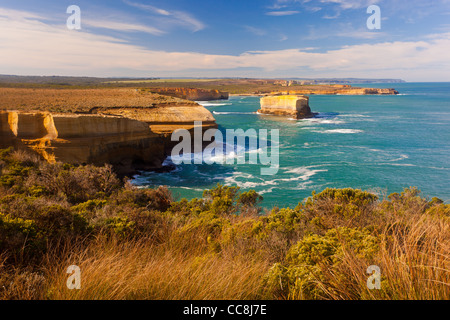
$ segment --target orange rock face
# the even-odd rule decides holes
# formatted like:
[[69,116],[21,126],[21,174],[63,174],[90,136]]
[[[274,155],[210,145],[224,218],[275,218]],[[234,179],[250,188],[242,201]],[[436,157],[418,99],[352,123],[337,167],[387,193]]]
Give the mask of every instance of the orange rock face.
[[[161,168],[163,161],[170,153],[176,142],[172,142],[170,138],[174,130],[181,129],[194,130],[194,121],[201,121],[201,127],[202,131],[212,128],[217,128],[214,117],[206,108],[194,102],[179,99],[171,102],[151,103],[143,102],[141,106],[124,106],[119,99],[117,107],[106,104],[102,107],[92,107],[89,112],[77,113],[61,113],[41,111],[7,110],[0,111],[0,148],[12,146],[18,149],[26,149],[35,151],[49,162],[61,161],[66,163],[79,164],[93,163],[97,165],[112,164],[119,173],[130,174],[138,170]],[[53,103],[52,98],[44,103]],[[97,105],[102,105],[100,99]],[[73,101],[77,98],[70,96]]]
[[131,119],[116,116],[94,115],[52,114],[44,112],[26,113],[13,111],[9,112],[1,111],[0,116],[1,135],[0,140],[0,147],[7,147],[12,146],[18,149],[32,149],[49,162],[61,161],[66,163],[79,164],[93,163],[97,165],[112,164],[122,173],[127,173],[137,169],[155,168],[160,167],[165,157],[164,146],[164,140],[159,134],[152,132],[146,123]]

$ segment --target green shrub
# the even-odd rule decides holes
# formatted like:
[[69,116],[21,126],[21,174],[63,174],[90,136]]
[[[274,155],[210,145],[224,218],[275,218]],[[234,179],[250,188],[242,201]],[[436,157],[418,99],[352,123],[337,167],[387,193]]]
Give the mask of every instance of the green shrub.
[[[323,289],[323,285],[330,277],[339,278],[344,282],[350,282],[353,280],[344,273],[340,266],[344,255],[349,254],[354,255],[358,258],[365,259],[369,261],[373,260],[379,249],[380,240],[367,230],[361,230],[353,228],[338,228],[329,230],[324,236],[313,234],[305,237],[296,244],[291,247],[286,256],[285,263],[272,268],[266,276],[266,284],[268,291],[286,297],[292,298],[315,299],[326,298],[326,293]],[[332,290],[332,288],[327,288],[327,290]]]
[[7,255],[12,255],[15,260],[19,259],[19,257],[26,257],[34,253],[37,249],[41,248],[43,244],[38,234],[38,229],[33,220],[26,220],[19,218],[12,218],[4,214],[0,213],[0,252],[6,252]]
[[203,192],[203,196],[206,200],[206,201],[210,202],[210,206],[209,210],[217,214],[230,214],[235,213],[237,209],[236,204],[237,199],[239,190],[239,187],[233,187],[225,186],[218,184],[215,188],[210,190],[206,190]]
[[113,217],[115,218],[110,218],[105,221],[106,225],[106,227],[112,229],[115,233],[116,234],[122,237],[124,237],[131,236],[134,232],[135,223],[131,221],[129,221],[127,217]]
[[281,209],[273,209],[269,215],[260,217],[258,221],[254,222],[253,231],[259,239],[260,238],[268,237],[269,234],[274,232],[282,235],[284,239],[289,242],[297,236],[299,232],[303,230],[305,221],[303,213],[297,211],[289,208],[285,208]]
[[306,208],[315,206],[323,202],[332,204],[330,213],[339,215],[345,218],[352,218],[360,216],[363,212],[363,209],[373,204],[378,198],[376,195],[356,189],[349,188],[341,189],[332,189],[328,188],[317,194],[313,194],[313,197],[308,199],[306,203]]
[[88,218],[92,217],[94,211],[95,211],[102,208],[107,204],[107,200],[96,199],[94,200],[89,200],[72,207],[71,208],[72,211],[86,218]]

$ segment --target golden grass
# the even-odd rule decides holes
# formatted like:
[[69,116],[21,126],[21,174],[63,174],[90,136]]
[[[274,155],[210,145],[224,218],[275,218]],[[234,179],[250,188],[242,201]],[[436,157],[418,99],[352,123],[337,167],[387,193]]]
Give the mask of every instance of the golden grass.
[[[414,215],[396,219],[392,224],[385,227],[383,234],[385,240],[382,244],[379,254],[371,261],[359,257],[349,250],[344,250],[345,254],[337,270],[324,263],[321,267],[325,279],[317,280],[315,284],[325,292],[324,299],[341,300],[450,300],[450,225],[447,220],[425,215]],[[381,289],[368,289],[367,280],[370,275],[366,273],[368,266],[375,264],[380,267],[381,277]],[[291,296],[287,299],[302,299],[301,295]]]
[[[238,255],[216,254],[201,252],[195,246],[188,251],[184,251],[164,245],[159,246],[151,245],[147,240],[120,242],[116,239],[99,239],[94,244],[83,250],[70,254],[69,258],[61,261],[52,267],[54,261],[53,257],[48,260],[48,297],[52,299],[81,299],[99,299],[103,300],[132,299],[173,300],[198,299],[257,299],[261,284],[261,280],[268,268],[268,264],[263,260],[257,260],[248,255]],[[65,271],[70,264],[78,265],[81,270],[81,290],[68,290],[66,286],[67,275]]]
[[[17,273],[12,277],[14,281],[8,296],[23,299],[94,300],[142,299],[159,300],[217,300],[226,299],[249,300],[275,298],[265,294],[263,279],[271,265],[263,250],[257,254],[250,254],[242,248],[233,247],[216,254],[196,244],[198,234],[190,240],[185,238],[192,246],[171,241],[158,245],[153,244],[149,239],[123,241],[116,237],[111,238],[99,237],[87,246],[73,248],[69,245],[59,257],[50,252],[43,267],[43,275]],[[384,235],[387,240],[374,260],[381,270],[381,290],[368,290],[366,268],[374,263],[357,256],[352,251],[346,251],[338,270],[324,263],[321,267],[325,278],[315,283],[325,292],[323,299],[340,300],[362,299],[367,300],[450,300],[450,258],[449,223],[431,216],[420,216],[415,220],[410,217],[398,219],[390,226],[385,228]],[[66,285],[67,277],[66,268],[73,263],[81,268],[81,290],[69,290]],[[284,297],[295,300],[305,298],[299,294]]]
[[42,88],[38,89],[18,88],[0,88],[0,110],[16,110],[33,111],[37,110],[55,112],[86,112],[95,107],[146,107],[151,106],[156,103],[184,101],[177,98],[152,93],[138,89],[128,88],[123,88],[75,89],[52,89]]

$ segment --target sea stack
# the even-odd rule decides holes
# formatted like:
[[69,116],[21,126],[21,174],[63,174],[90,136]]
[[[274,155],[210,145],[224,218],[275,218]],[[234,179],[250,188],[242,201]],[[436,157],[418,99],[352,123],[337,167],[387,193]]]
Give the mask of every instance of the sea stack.
[[310,118],[314,116],[309,106],[309,97],[301,95],[278,95],[274,96],[270,96],[262,97],[260,100],[261,109],[257,113],[278,115],[287,116],[296,119]]

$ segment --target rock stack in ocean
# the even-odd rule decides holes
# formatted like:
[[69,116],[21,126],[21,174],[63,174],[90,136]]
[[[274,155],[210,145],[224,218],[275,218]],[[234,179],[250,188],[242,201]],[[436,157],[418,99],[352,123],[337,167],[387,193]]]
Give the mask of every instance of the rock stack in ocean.
[[277,95],[275,96],[270,96],[262,97],[260,100],[261,109],[257,112],[264,114],[271,114],[285,116],[296,119],[310,118],[314,116],[309,106],[309,97],[301,95]]

